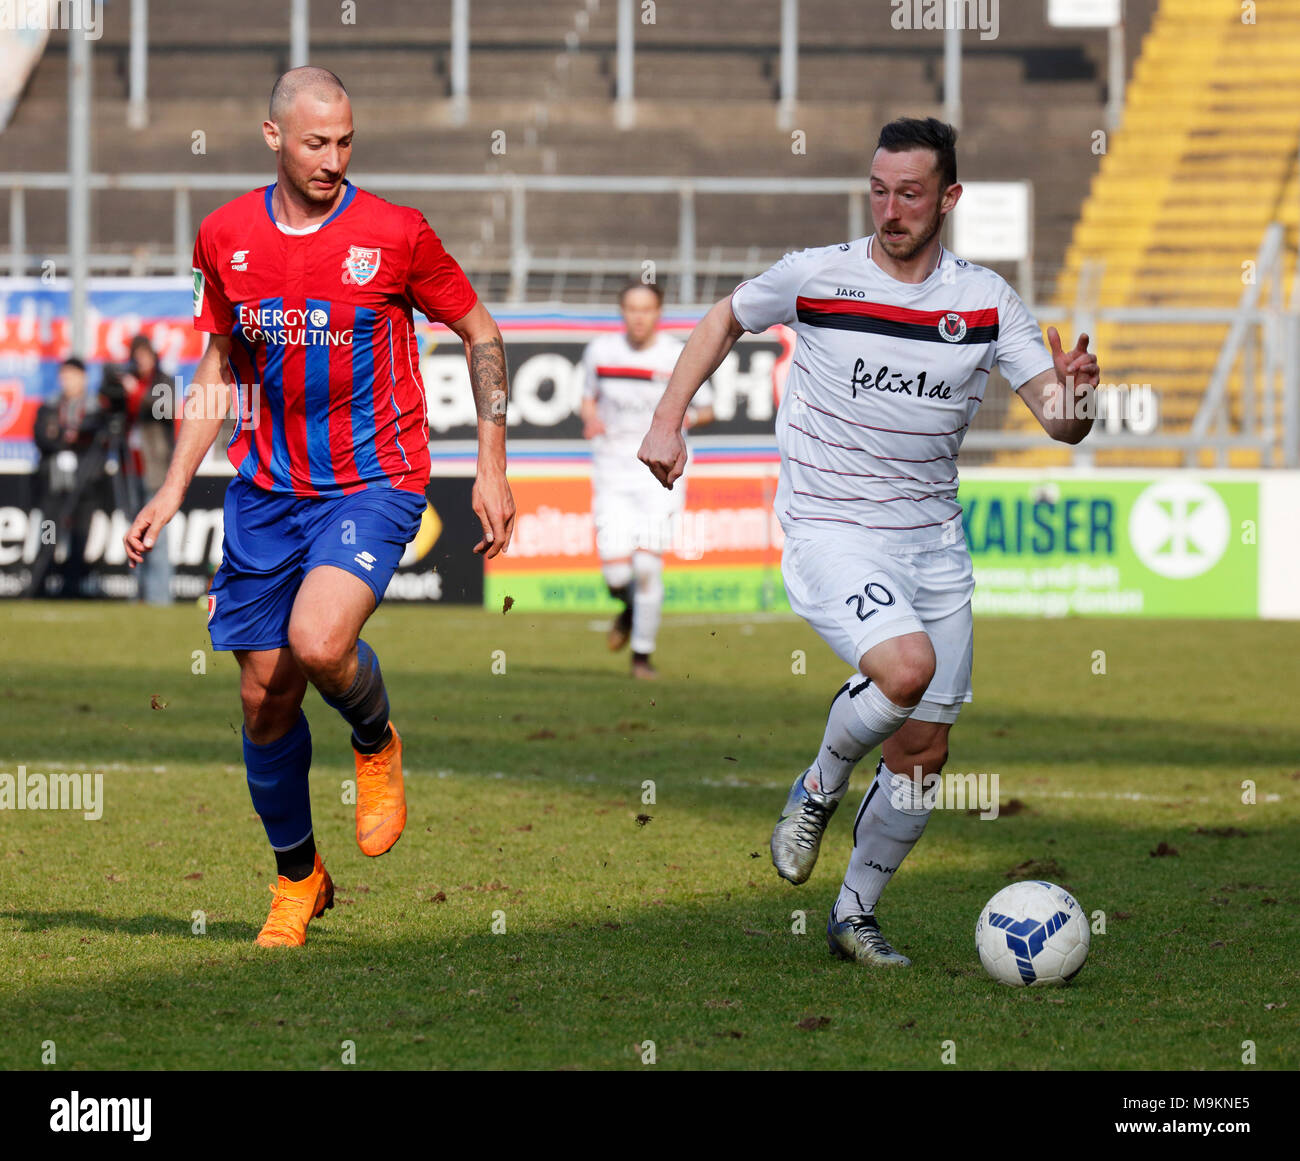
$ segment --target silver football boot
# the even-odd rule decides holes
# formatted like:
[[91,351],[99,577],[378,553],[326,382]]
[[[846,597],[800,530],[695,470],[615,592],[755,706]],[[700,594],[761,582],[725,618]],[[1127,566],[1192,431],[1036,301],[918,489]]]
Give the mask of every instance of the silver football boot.
[[818,858],[820,843],[828,823],[839,802],[831,796],[807,790],[804,784],[807,770],[795,780],[782,813],[774,829],[770,843],[772,860],[779,875],[795,885],[804,883],[810,876]]
[[910,959],[894,950],[884,937],[874,916],[852,915],[841,921],[837,919],[833,907],[826,932],[830,952],[839,958],[866,965],[907,967],[911,964]]

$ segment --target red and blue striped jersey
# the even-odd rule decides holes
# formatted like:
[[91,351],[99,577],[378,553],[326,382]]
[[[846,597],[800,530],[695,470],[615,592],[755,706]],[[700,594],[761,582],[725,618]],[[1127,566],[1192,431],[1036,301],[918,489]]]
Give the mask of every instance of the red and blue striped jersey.
[[336,211],[310,232],[295,233],[276,223],[271,208],[274,185],[252,191],[217,209],[200,226],[193,259],[195,328],[231,337],[230,367],[239,393],[239,417],[227,453],[239,476],[271,493],[330,498],[377,486],[423,493],[430,471],[426,401],[411,310],[418,307],[431,322],[452,322],[469,313],[478,298],[462,271],[417,209],[395,205],[348,184]]

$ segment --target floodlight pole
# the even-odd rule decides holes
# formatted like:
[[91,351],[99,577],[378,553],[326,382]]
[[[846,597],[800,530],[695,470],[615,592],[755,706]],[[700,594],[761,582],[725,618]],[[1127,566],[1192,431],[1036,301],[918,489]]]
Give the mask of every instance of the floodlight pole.
[[290,68],[306,66],[309,62],[308,5],[310,0],[292,0],[290,32]]
[[70,270],[70,354],[85,358],[90,348],[87,325],[90,195],[88,186],[90,169],[91,43],[85,30],[71,29],[69,35],[68,106],[69,110],[67,234]]
[[140,129],[146,127],[148,121],[147,94],[148,18],[148,0],[131,0],[131,34],[129,54],[129,97],[127,123],[131,129]]

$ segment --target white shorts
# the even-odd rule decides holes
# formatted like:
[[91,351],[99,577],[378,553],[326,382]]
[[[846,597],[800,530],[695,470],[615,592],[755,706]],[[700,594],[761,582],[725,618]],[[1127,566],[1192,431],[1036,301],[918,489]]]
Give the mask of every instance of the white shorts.
[[971,601],[974,585],[972,563],[964,542],[924,549],[891,550],[888,545],[848,538],[817,537],[785,540],[781,570],[791,607],[807,621],[840,658],[856,670],[864,653],[883,641],[922,630],[929,636],[936,656],[936,672],[913,717],[924,721],[955,723],[962,704],[972,699],[973,631]]
[[603,561],[628,559],[637,548],[662,555],[671,548],[681,513],[685,505],[685,480],[679,479],[671,490],[666,489],[645,469],[636,476],[621,475],[606,480],[593,475],[593,514],[595,522],[597,555]]

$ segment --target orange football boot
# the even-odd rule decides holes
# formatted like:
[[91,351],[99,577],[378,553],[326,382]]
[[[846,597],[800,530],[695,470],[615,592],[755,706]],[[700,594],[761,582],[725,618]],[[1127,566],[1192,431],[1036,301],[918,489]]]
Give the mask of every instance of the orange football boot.
[[373,754],[362,754],[354,751],[357,779],[356,824],[356,838],[362,853],[372,857],[382,855],[392,848],[402,834],[407,816],[402,768],[402,743],[397,728],[390,723],[391,737],[387,747]]
[[296,882],[279,875],[277,885],[269,887],[273,894],[273,901],[268,919],[257,936],[256,943],[261,947],[300,946],[305,943],[308,922],[334,906],[334,886],[317,853],[315,857],[313,871],[307,878]]

